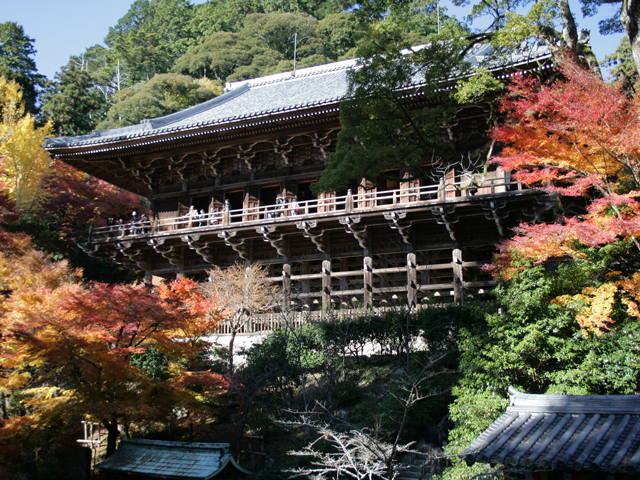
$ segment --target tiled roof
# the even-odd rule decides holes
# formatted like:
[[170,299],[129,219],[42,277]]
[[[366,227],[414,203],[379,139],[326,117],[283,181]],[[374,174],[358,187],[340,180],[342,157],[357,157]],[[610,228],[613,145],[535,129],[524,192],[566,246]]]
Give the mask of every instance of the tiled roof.
[[564,470],[636,475],[640,470],[640,396],[630,395],[596,395],[592,396],[556,395],[538,395],[521,393],[511,387],[511,402],[505,413],[463,451],[460,455],[470,465],[476,462],[499,464],[529,471],[550,470]]
[[[299,111],[311,108],[337,104],[346,95],[348,86],[347,73],[351,68],[357,68],[357,59],[352,59],[339,62],[296,70],[295,77],[288,72],[227,84],[225,94],[196,106],[166,116],[144,121],[140,124],[106,131],[99,131],[80,136],[47,139],[46,148],[51,149],[71,147],[81,147],[129,141],[157,135],[164,135],[241,121],[255,120],[267,116]],[[489,65],[492,69],[506,65],[514,66],[550,56],[546,47],[537,47],[531,50],[515,52],[508,58]],[[472,66],[476,66],[487,58],[494,51],[489,44],[476,46],[465,58]]]
[[249,475],[250,473],[237,465],[229,452],[229,444],[211,443],[191,443],[136,439],[122,439],[118,448],[113,455],[96,466],[99,471],[181,480],[207,480],[216,476],[230,463],[240,472]]

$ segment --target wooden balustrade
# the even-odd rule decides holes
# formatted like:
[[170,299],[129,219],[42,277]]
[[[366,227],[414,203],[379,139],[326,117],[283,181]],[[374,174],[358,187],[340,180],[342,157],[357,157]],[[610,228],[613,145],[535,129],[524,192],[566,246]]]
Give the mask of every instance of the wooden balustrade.
[[[406,311],[399,307],[376,307],[372,308],[343,309],[308,311],[295,311],[279,313],[267,313],[255,315],[244,323],[238,334],[268,334],[280,328],[294,328],[309,323],[327,322],[367,316],[375,316],[386,315],[393,312],[402,313]],[[230,335],[232,331],[229,322],[222,322],[215,332],[220,335]],[[429,308],[443,308],[451,304],[442,303],[416,306],[418,309]],[[489,310],[493,304],[489,301],[476,302],[482,308]]]
[[268,222],[290,221],[302,217],[324,217],[328,215],[386,209],[394,205],[409,206],[449,201],[466,197],[478,197],[503,193],[513,190],[521,190],[521,186],[510,181],[509,177],[496,176],[484,178],[481,186],[475,186],[471,192],[468,178],[454,183],[431,185],[406,189],[337,196],[298,202],[295,208],[291,203],[280,205],[267,205],[231,210],[216,211],[192,217],[187,216],[159,219],[144,224],[140,222],[92,228],[90,243],[106,241],[117,238],[152,236],[166,232],[181,233],[186,230],[197,232],[201,231],[222,230],[232,225],[264,224]]

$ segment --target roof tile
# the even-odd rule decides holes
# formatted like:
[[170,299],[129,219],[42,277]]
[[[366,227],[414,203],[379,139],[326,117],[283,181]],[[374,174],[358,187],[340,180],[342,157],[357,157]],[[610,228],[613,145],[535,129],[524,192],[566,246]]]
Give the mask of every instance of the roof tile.
[[640,465],[640,397],[632,395],[614,396],[530,395],[511,390],[512,395],[510,404],[505,413],[463,451],[460,456],[470,464],[477,462],[502,464],[534,471],[551,469],[581,471],[606,471],[613,474],[638,474]]
[[[223,124],[244,119],[263,117],[272,114],[337,103],[347,94],[348,84],[347,71],[357,67],[357,59],[352,59],[330,64],[317,66],[298,70],[293,77],[290,71],[260,78],[227,84],[227,92],[220,96],[196,106],[162,117],[146,120],[136,125],[79,136],[47,139],[46,149],[90,146],[125,141],[130,139]],[[489,64],[489,68],[499,68],[505,65],[516,66],[520,63],[526,63],[531,59],[548,57],[550,52],[544,47],[536,47],[530,50],[521,50],[510,54],[507,58],[500,61],[494,60]],[[476,46],[465,59],[473,66],[478,66],[493,50],[490,44]]]

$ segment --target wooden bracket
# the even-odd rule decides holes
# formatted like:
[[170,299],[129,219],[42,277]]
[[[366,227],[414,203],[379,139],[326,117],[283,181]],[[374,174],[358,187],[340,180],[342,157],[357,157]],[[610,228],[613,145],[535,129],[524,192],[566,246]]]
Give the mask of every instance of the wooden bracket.
[[154,250],[173,265],[182,270],[182,256],[176,245],[168,245],[165,243],[165,239],[151,239],[147,241],[148,245],[152,246]]
[[214,249],[210,247],[208,242],[202,241],[200,235],[195,234],[193,235],[184,235],[180,237],[183,242],[187,243],[190,249],[193,250],[205,260],[205,262],[212,264],[215,263],[215,253]]
[[122,242],[117,242],[115,245],[116,249],[130,261],[136,264],[140,269],[145,270],[147,269],[147,265],[143,258],[140,258],[145,256],[143,251],[139,248],[132,249],[133,242],[129,241]]
[[505,209],[507,204],[506,200],[502,199],[503,200],[495,200],[485,201],[481,202],[482,207],[485,212],[485,218],[489,220],[493,220],[499,232],[500,236],[505,236],[504,227],[501,220],[509,215],[509,211]]
[[407,211],[402,211],[398,212],[384,212],[384,218],[392,223],[390,225],[391,229],[396,229],[401,236],[405,244],[411,245],[410,236],[410,230],[412,222],[406,219],[407,215]]
[[274,247],[280,256],[287,257],[287,246],[286,241],[282,233],[277,232],[277,227],[272,225],[267,225],[256,228],[256,232],[262,234],[264,241],[270,243],[272,247]]
[[238,252],[239,257],[245,260],[250,261],[250,254],[249,247],[246,242],[246,239],[239,237],[237,230],[225,230],[217,235],[224,240],[226,245],[231,247],[237,254]]
[[444,206],[431,207],[431,211],[436,218],[436,222],[441,225],[444,225],[453,241],[456,241],[455,234],[452,225],[458,222],[460,219],[452,214],[455,212],[455,205],[448,205]]
[[353,234],[359,244],[361,248],[368,250],[369,249],[369,245],[366,225],[361,225],[362,216],[348,216],[339,218],[339,222],[345,226],[345,230],[349,233]]
[[316,246],[318,250],[322,253],[328,253],[327,243],[323,237],[324,230],[318,226],[317,220],[311,220],[305,221],[296,222],[297,229],[301,229],[304,231],[303,236],[310,239]]

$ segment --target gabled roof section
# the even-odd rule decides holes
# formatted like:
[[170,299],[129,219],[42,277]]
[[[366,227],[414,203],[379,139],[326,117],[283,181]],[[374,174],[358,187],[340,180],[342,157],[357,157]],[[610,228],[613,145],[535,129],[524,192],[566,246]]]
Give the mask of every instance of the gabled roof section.
[[[156,136],[179,135],[186,132],[238,122],[255,122],[262,118],[281,115],[329,105],[337,105],[347,93],[348,83],[347,71],[357,67],[357,58],[298,70],[294,76],[288,72],[227,84],[223,95],[201,104],[170,115],[144,121],[137,125],[104,131],[98,131],[82,136],[47,139],[46,149],[54,153],[57,149],[82,148],[132,142]],[[547,47],[537,46],[531,49],[519,50],[489,64],[489,68],[496,69],[529,64],[533,61],[549,58]],[[477,66],[485,61],[494,51],[490,44],[476,46],[465,59],[473,66]]]
[[562,470],[636,475],[640,470],[640,396],[630,395],[600,395],[588,396],[523,394],[510,386],[511,402],[505,413],[463,451],[460,455],[470,465],[476,462],[499,464],[526,471],[553,470]]
[[229,452],[229,443],[192,443],[137,439],[122,439],[118,448],[113,455],[96,466],[99,471],[141,476],[180,480],[208,480],[218,475],[229,465],[235,469],[237,474],[250,475],[251,473],[238,465]]

